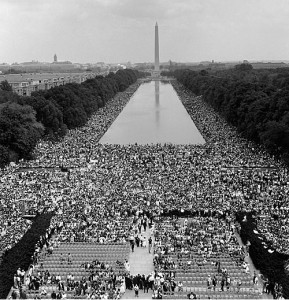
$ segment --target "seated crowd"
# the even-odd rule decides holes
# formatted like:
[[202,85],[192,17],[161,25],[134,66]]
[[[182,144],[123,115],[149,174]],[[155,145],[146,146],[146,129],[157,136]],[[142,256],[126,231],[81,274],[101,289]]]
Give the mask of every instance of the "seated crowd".
[[[220,280],[209,274],[208,283],[208,288],[213,287],[215,291],[218,281],[220,284],[220,290],[224,292],[224,285],[228,291],[231,282],[231,278],[228,270],[220,263],[219,255],[228,255],[237,267],[242,271],[245,255],[244,251],[238,242],[234,233],[235,229],[234,225],[229,218],[225,218],[220,215],[216,218],[210,217],[194,217],[189,223],[187,218],[182,226],[178,219],[168,220],[161,220],[155,232],[154,263],[156,271],[162,279],[158,288],[165,294],[173,294],[176,288],[181,292],[184,284],[180,281],[176,282],[177,273],[189,273],[194,269],[199,271],[206,270],[205,266],[214,265],[215,272],[222,275]],[[236,286],[235,292],[237,292],[237,284],[241,279],[235,278]]]

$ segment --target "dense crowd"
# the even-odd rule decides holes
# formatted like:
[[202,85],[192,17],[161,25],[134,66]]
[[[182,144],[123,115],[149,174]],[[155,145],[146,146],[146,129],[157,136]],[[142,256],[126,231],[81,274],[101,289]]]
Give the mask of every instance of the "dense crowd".
[[[70,131],[62,142],[62,146],[58,143],[44,141],[40,142],[36,151],[41,148],[42,154],[36,160],[30,161],[23,161],[16,165],[13,163],[0,170],[0,177],[1,213],[0,228],[1,236],[0,251],[9,250],[23,235],[29,227],[30,222],[21,217],[29,211],[38,212],[42,212],[46,208],[53,211],[56,207],[59,214],[63,214],[63,208],[69,208],[69,202],[64,203],[69,196],[68,194],[69,190],[73,184],[73,174],[63,172],[65,164],[79,169],[75,170],[82,173],[82,169],[78,168],[87,162],[88,158],[82,159],[82,153],[88,145],[88,135],[92,135],[90,151],[92,151],[98,140],[110,125],[128,101],[131,95],[138,87],[139,83],[129,88],[126,92],[120,93],[113,99],[111,99],[105,107],[100,109],[88,123],[87,125],[79,129]],[[57,154],[59,150],[69,151],[69,156],[73,155],[74,159],[74,163],[59,161],[57,157],[60,152]],[[75,197],[82,206],[76,210],[83,214],[83,206],[77,194]],[[81,132],[86,133],[83,141],[77,140]],[[81,146],[76,148],[72,144],[73,140],[79,142]],[[54,223],[64,222],[58,218],[52,222]],[[72,180],[70,183],[64,183],[71,176]],[[61,150],[57,147],[64,147],[66,148]],[[71,150],[67,149],[69,143]],[[69,211],[65,211],[65,213],[69,215]],[[94,193],[92,188],[90,194]],[[87,140],[87,143],[82,143]]]
[[[74,130],[70,130],[62,141],[55,143],[44,141],[38,144],[35,153],[37,159],[8,166],[1,171],[1,180],[0,191],[2,208],[1,227],[1,250],[7,250],[16,243],[27,230],[30,225],[21,219],[23,211],[21,199],[26,199],[29,206],[41,212],[45,207],[56,212],[52,220],[52,226],[60,226],[61,230],[60,241],[82,241],[106,243],[113,242],[125,242],[129,237],[135,217],[144,212],[150,218],[176,210],[180,211],[201,212],[233,219],[235,212],[240,210],[255,211],[258,216],[258,229],[272,242],[271,249],[284,252],[288,251],[288,228],[287,223],[289,182],[288,172],[279,161],[268,155],[263,149],[243,138],[198,97],[194,97],[182,88],[178,83],[174,81],[173,85],[198,128],[206,140],[206,145],[183,145],[161,144],[142,146],[136,144],[127,146],[115,145],[101,145],[98,141],[123,108],[140,83],[135,84],[128,91],[119,94],[96,113],[85,126]],[[212,240],[209,249],[225,247],[218,240]],[[234,245],[229,243],[226,250],[233,251],[237,250]]]
[[[155,236],[156,240],[155,245],[156,259],[159,265],[161,265],[162,269],[170,269],[175,267],[165,265],[170,263],[167,259],[163,262],[159,256],[163,254],[168,255],[171,253],[177,253],[186,254],[194,251],[203,257],[210,258],[215,253],[223,253],[229,254],[233,257],[235,254],[240,257],[241,261],[244,256],[243,250],[240,246],[235,235],[235,224],[231,221],[230,217],[219,216],[217,217],[194,217],[189,224],[187,219],[181,228],[176,221],[174,225],[168,223],[166,227],[160,226],[166,230],[156,231]],[[202,263],[195,260],[194,262],[201,265]],[[171,264],[175,264],[172,260]]]

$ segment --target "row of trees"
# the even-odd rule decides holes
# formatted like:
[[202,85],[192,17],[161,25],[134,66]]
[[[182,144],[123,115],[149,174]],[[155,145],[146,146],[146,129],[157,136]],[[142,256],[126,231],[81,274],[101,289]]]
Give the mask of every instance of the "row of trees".
[[289,69],[261,70],[253,70],[250,64],[237,65],[234,69],[214,72],[205,70],[198,72],[190,70],[177,70],[170,74],[165,74],[175,76],[181,83],[197,95],[203,95],[204,100],[212,106],[217,111],[230,123],[235,126],[246,137],[264,145],[269,151],[275,154],[282,154],[284,159],[289,163]]
[[64,136],[67,130],[82,126],[86,123],[89,117],[101,107],[118,92],[124,91],[130,85],[146,74],[133,70],[127,69],[108,74],[106,77],[100,76],[88,80],[80,84],[73,83],[43,91],[34,92],[30,97],[21,97],[12,92],[11,88],[7,82],[0,83],[0,166],[4,166],[7,162],[17,160],[21,158],[30,158],[32,152],[39,139],[45,136],[52,138]]

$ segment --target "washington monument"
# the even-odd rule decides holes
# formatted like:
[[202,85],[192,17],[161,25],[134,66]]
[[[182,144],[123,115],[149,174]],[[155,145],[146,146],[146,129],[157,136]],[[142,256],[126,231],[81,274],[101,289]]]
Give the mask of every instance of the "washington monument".
[[160,76],[159,59],[159,40],[158,29],[158,25],[156,22],[155,29],[155,64],[154,69],[153,76],[158,77]]
[[155,71],[158,72],[159,72],[159,42],[158,29],[158,25],[156,22],[155,29]]

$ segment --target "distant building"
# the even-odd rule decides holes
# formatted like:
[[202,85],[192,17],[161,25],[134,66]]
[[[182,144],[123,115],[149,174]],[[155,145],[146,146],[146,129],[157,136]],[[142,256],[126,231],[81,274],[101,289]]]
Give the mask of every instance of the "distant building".
[[56,64],[57,60],[57,55],[55,53],[54,57],[54,61]]
[[224,69],[226,68],[226,64],[224,63],[215,63],[213,60],[213,62],[207,65],[207,67],[208,67],[212,69]]
[[106,64],[103,62],[98,62],[95,64],[93,65],[97,67],[102,67],[102,68],[106,67]]
[[97,75],[95,73],[91,73],[85,72],[87,73],[32,73],[16,74],[0,75],[0,82],[6,80],[11,85],[14,92],[21,96],[30,96],[32,92],[41,90],[45,90],[49,89],[53,87],[64,85],[68,83],[81,83],[88,79],[93,78]]

